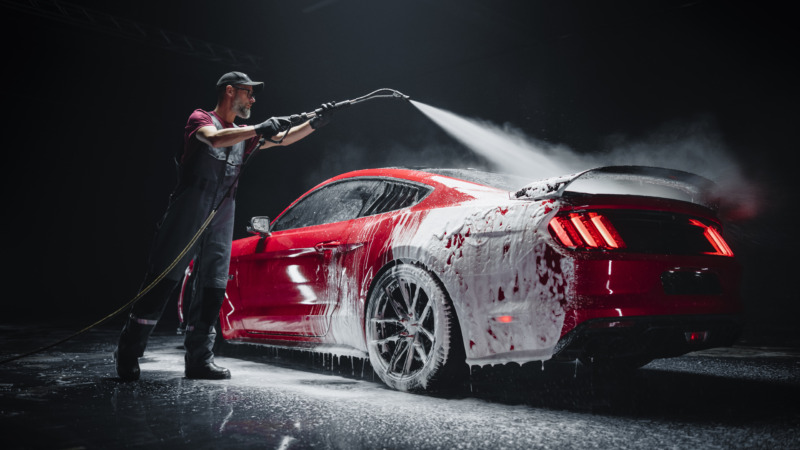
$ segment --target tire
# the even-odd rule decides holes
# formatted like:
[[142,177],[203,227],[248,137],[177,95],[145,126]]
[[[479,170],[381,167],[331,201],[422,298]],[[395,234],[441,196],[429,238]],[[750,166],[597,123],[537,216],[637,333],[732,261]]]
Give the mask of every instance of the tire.
[[422,267],[409,264],[399,264],[384,272],[376,282],[370,295],[366,312],[366,337],[371,365],[383,382],[391,388],[402,391],[437,391],[446,385],[453,388],[467,373],[464,350],[456,315],[452,305],[440,283]]

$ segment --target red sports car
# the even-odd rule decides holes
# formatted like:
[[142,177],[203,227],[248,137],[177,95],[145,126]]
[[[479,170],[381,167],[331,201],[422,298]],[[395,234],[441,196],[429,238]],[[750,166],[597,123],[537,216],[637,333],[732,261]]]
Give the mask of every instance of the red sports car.
[[310,348],[335,354],[368,357],[374,370],[388,386],[401,390],[430,390],[468,372],[468,366],[514,362],[579,359],[586,364],[617,369],[638,367],[655,358],[675,356],[696,350],[733,344],[740,330],[739,267],[725,240],[708,193],[713,183],[691,173],[651,167],[613,166],[528,184],[505,175],[458,169],[411,170],[395,168],[354,171],[320,183],[285,209],[270,225],[267,217],[253,217],[250,228],[254,236],[234,241],[227,294],[221,313],[221,332],[227,341]]

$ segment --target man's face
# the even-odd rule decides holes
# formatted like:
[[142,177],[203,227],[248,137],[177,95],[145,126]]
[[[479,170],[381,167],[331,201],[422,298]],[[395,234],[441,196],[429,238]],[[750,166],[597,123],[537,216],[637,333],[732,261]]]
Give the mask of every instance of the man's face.
[[237,116],[243,119],[248,119],[252,113],[250,109],[255,100],[253,96],[252,86],[232,86],[236,93],[233,99],[233,109]]

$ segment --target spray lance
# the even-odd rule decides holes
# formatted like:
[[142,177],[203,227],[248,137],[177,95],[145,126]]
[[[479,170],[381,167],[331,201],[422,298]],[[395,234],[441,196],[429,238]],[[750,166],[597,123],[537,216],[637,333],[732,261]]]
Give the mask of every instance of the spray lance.
[[[138,292],[136,296],[113,312],[96,322],[69,336],[58,341],[31,351],[1,360],[0,365],[44,351],[74,338],[106,322],[126,310],[158,284],[178,263],[191,249],[206,229],[222,204],[223,200],[229,196],[231,188],[235,185],[242,172],[241,170],[222,199],[214,208],[198,230],[189,240],[187,244],[166,269],[149,284]],[[278,141],[268,139],[272,142],[280,144],[286,136],[291,127],[319,117],[326,113],[346,108],[365,101],[380,98],[393,98],[409,100],[409,96],[405,95],[394,89],[382,88],[358,98],[333,103],[331,108],[319,108],[309,112],[278,118],[284,123],[291,124],[285,127],[285,131]],[[244,161],[242,169],[256,152],[254,151]],[[264,144],[266,138],[262,137],[258,147]]]
[[[387,88],[382,88],[361,97],[350,100],[346,100],[339,102],[334,102],[333,106],[333,110],[345,109],[350,106],[369,100],[380,98],[395,98],[407,100],[411,98],[396,90]],[[293,125],[301,123],[316,117],[320,117],[324,111],[323,107],[307,113],[290,116],[290,121],[292,121]]]
[[388,88],[382,88],[360,97],[354,99],[341,101],[337,102],[333,102],[331,108],[318,108],[312,111],[278,118],[279,121],[290,124],[284,131],[283,135],[277,140],[268,139],[273,143],[280,144],[288,133],[289,127],[299,125],[315,118],[321,117],[326,113],[337,111],[362,102],[378,98],[394,98],[406,100],[410,100],[410,97],[396,90]]

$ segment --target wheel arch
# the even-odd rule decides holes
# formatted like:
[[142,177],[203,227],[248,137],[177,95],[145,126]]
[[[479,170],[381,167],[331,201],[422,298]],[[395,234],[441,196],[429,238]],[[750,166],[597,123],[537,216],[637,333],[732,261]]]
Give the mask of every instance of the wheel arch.
[[460,348],[462,352],[466,352],[466,345],[462,329],[462,323],[460,311],[460,306],[454,301],[446,284],[436,272],[428,265],[418,259],[410,258],[396,258],[389,261],[380,268],[372,278],[363,303],[363,309],[361,312],[363,319],[362,323],[365,343],[367,339],[367,309],[374,290],[378,280],[387,272],[398,265],[407,264],[416,266],[426,271],[443,291],[446,299],[452,307],[456,319],[454,332],[455,332],[461,344]]

